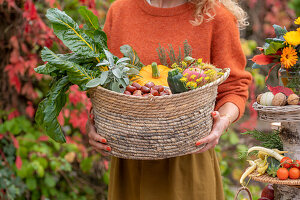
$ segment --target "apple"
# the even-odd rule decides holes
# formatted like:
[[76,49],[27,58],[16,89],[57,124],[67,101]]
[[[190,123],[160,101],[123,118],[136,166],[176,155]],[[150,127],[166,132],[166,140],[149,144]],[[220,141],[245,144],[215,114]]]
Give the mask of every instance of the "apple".
[[274,200],[274,189],[272,184],[268,184],[263,190],[261,194],[261,198],[266,198],[270,200]]

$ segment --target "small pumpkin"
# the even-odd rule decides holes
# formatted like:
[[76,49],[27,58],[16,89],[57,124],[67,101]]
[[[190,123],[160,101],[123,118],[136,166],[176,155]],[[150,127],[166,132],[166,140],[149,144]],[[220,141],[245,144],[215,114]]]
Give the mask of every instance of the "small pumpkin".
[[170,70],[167,66],[161,65],[156,65],[158,64],[154,62],[150,65],[144,66],[140,71],[139,75],[141,76],[143,76],[135,81],[142,86],[149,82],[153,82],[156,85],[168,86],[167,77],[168,77],[168,73]]
[[260,104],[266,106],[272,106],[272,103],[274,96],[272,93],[273,92],[265,92],[267,93],[263,93],[260,100]]

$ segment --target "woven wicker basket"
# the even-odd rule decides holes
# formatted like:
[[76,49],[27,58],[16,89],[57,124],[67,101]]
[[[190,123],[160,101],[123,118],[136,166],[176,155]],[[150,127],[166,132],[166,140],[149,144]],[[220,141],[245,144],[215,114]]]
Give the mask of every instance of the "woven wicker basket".
[[300,122],[300,106],[298,105],[275,106],[265,106],[261,105],[256,102],[251,106],[258,111],[259,119],[266,121],[275,122],[296,122],[294,121]]
[[209,134],[213,123],[211,113],[214,109],[218,86],[228,78],[230,70],[225,68],[224,74],[221,78],[200,88],[186,92],[178,94],[163,96],[140,97],[132,96],[114,92],[101,87],[94,88],[90,91],[97,132],[107,139],[107,143],[112,149],[110,154],[116,157],[128,159],[151,160],[161,159],[189,154],[203,148],[203,145],[196,148],[195,142]]
[[300,186],[300,179],[293,179],[281,180],[276,177],[272,177],[268,175],[265,174],[260,176],[256,176],[259,174],[256,172],[249,175],[249,177],[250,177],[254,180],[260,182],[270,183],[274,184],[287,185],[291,185]]

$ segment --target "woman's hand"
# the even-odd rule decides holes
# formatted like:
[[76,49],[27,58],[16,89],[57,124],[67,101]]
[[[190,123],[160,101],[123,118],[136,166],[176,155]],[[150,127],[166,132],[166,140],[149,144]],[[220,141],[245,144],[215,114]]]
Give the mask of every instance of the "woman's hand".
[[220,113],[217,111],[212,112],[212,114],[214,122],[213,127],[210,134],[204,138],[196,142],[196,146],[198,146],[202,144],[206,144],[206,146],[200,150],[195,153],[201,153],[213,148],[218,144],[219,140],[219,139],[223,133],[227,129],[231,122],[230,118],[226,115],[224,116],[220,116]]
[[101,137],[96,131],[95,127],[94,126],[94,120],[92,116],[92,119],[89,119],[86,128],[87,126],[87,131],[89,139],[89,142],[92,147],[98,152],[105,156],[107,156],[107,151],[111,151],[111,147],[110,147],[105,143],[107,142],[105,138]]

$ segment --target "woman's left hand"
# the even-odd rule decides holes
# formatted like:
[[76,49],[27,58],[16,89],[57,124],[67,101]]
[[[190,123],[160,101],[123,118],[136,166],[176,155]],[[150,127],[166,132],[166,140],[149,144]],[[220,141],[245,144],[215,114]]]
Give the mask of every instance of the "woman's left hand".
[[228,116],[220,116],[220,113],[217,111],[212,112],[212,114],[214,122],[213,127],[210,134],[204,138],[196,142],[196,146],[198,146],[202,144],[206,144],[205,147],[194,153],[201,153],[213,148],[218,144],[219,140],[219,139],[223,133],[227,129],[230,124],[230,120]]

